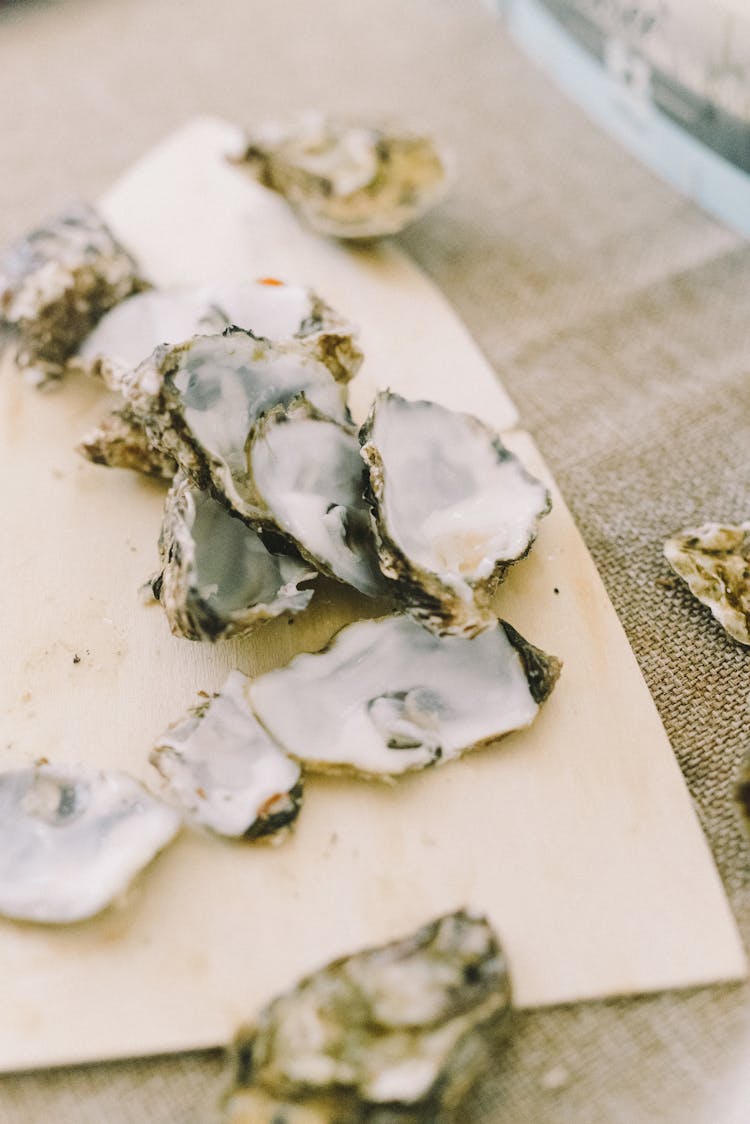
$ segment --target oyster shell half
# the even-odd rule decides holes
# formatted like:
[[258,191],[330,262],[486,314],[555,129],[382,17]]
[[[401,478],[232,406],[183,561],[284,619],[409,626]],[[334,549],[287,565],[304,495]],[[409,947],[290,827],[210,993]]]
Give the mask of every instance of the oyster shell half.
[[279,405],[262,418],[251,432],[247,446],[248,469],[256,499],[276,525],[319,570],[348,584],[369,596],[382,596],[388,593],[386,580],[379,569],[367,504],[364,499],[364,468],[355,431],[323,415],[302,396],[289,405]]
[[[152,583],[153,591],[164,607],[173,633],[189,639],[215,641],[244,633],[261,623],[287,613],[296,613],[305,609],[313,596],[311,585],[318,574],[297,557],[271,552],[257,533],[207,493],[193,486],[185,475],[179,472],[167,497],[159,547],[163,569]],[[299,588],[304,581],[308,588]]]
[[553,687],[560,670],[559,661],[528,644],[509,624],[500,621],[471,640],[461,637],[437,637],[406,616],[394,616],[352,624],[339,631],[330,646],[319,653],[298,655],[284,668],[263,675],[252,683],[248,693],[254,712],[277,742],[311,771],[344,772],[387,778],[456,758],[471,749],[531,724]]
[[274,835],[290,825],[298,815],[302,800],[301,768],[271,741],[252,713],[245,694],[246,677],[237,670],[228,676],[221,690],[195,708],[162,735],[149,758],[165,781],[165,797],[182,809],[193,823],[205,826],[222,835],[255,839]]
[[18,338],[17,361],[32,382],[41,385],[62,376],[69,359],[105,312],[131,294],[147,287],[133,258],[118,242],[94,209],[86,203],[71,206],[9,247],[0,260],[0,319],[16,329]]
[[664,546],[665,557],[676,573],[684,579],[693,595],[710,609],[713,616],[732,637],[743,645],[750,645],[750,521],[738,524],[707,523],[695,529],[684,529],[668,539]]
[[235,162],[252,173],[261,183],[283,195],[307,225],[319,233],[345,239],[369,239],[397,233],[445,195],[448,179],[446,156],[431,138],[402,127],[359,123],[311,111],[289,126],[269,125],[249,137],[245,151]]
[[490,428],[471,415],[454,412],[432,401],[410,401],[388,391],[378,395],[361,433],[362,455],[369,468],[369,488],[381,570],[396,582],[405,608],[435,633],[472,635],[495,623],[489,600],[509,565],[525,555],[536,537],[539,521],[551,508],[550,494],[542,483],[530,475]]
[[178,468],[174,458],[149,439],[142,421],[127,404],[122,407],[111,411],[94,430],[85,435],[76,450],[93,463],[110,467],[132,469],[157,478],[171,480]]
[[484,918],[460,911],[430,922],[402,940],[339,959],[302,980],[294,989],[276,999],[260,1013],[255,1026],[240,1029],[235,1042],[235,1082],[229,1117],[231,1124],[416,1124],[448,1124],[456,1121],[461,1102],[497,1053],[511,1022],[511,990],[504,957],[496,936]]
[[0,914],[13,919],[49,923],[73,922],[86,919],[101,911],[126,889],[133,877],[175,836],[182,818],[124,772],[44,765],[0,773]]
[[250,496],[245,448],[249,432],[258,419],[279,403],[287,403],[302,393],[325,415],[347,423],[346,386],[336,380],[329,369],[296,341],[274,342],[235,328],[218,335],[200,336],[176,346],[161,346],[134,370],[123,375],[118,385],[136,416],[143,421],[149,440],[174,459],[199,488],[208,489],[244,518],[263,517],[263,512]]
[[254,335],[276,340],[295,339],[301,342],[342,381],[350,379],[361,365],[362,355],[355,343],[356,329],[309,289],[268,278],[260,281],[177,289],[155,289],[132,296],[107,313],[83,342],[70,366],[101,378],[111,387],[123,373],[134,368],[162,344],[179,344],[199,334],[218,334],[231,325],[252,331]]

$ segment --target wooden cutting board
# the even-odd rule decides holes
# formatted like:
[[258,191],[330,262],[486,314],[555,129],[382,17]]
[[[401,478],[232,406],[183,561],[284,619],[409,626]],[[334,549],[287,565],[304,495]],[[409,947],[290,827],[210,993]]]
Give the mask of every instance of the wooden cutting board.
[[[351,781],[311,780],[295,835],[279,848],[234,844],[186,831],[149,869],[123,902],[90,922],[59,929],[0,922],[0,1067],[6,1070],[211,1046],[226,1042],[239,1022],[300,975],[339,954],[404,934],[437,913],[468,904],[489,914],[507,949],[519,1006],[533,1006],[738,979],[746,973],[745,957],[718,876],[658,715],[589,554],[551,480],[555,505],[530,556],[515,568],[497,596],[497,609],[532,641],[564,659],[563,677],[534,727],[455,764],[410,778],[394,788]],[[137,590],[154,569],[164,487],[133,475],[92,466],[72,452],[77,439],[105,412],[104,393],[84,379],[70,380],[52,395],[29,389],[8,362],[0,380],[0,473],[6,484],[5,530],[0,551],[0,768],[16,767],[41,757],[124,768],[148,780],[147,754],[156,736],[192,702],[198,689],[216,689],[232,666],[253,675],[284,663],[298,650],[320,648],[342,624],[373,611],[364,598],[324,582],[304,618],[270,624],[248,638],[211,647],[172,638],[160,607],[141,605]],[[233,127],[199,118],[146,157],[101,201],[104,214],[156,282],[168,283],[271,275],[312,285],[360,326],[367,360],[352,389],[353,411],[361,419],[376,388],[384,386],[474,412],[501,429],[532,471],[550,477],[497,378],[439,293],[394,246],[348,250],[303,232],[282,202],[225,164],[224,154],[239,147]]]

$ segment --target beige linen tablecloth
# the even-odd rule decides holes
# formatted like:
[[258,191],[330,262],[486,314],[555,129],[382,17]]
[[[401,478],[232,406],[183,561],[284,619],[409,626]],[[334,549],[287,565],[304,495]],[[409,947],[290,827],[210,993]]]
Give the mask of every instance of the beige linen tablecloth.
[[[661,557],[661,541],[671,530],[711,518],[750,518],[750,247],[651,176],[585,119],[512,45],[498,20],[470,0],[299,0],[79,0],[0,5],[0,243],[75,197],[94,198],[145,149],[195,113],[210,112],[248,124],[311,105],[354,112],[406,114],[433,127],[455,151],[461,175],[451,199],[401,240],[447,295],[506,383],[551,466],[597,563],[664,720],[746,939],[750,934],[750,856],[736,825],[731,798],[734,771],[749,738],[750,654],[729,640],[674,580]],[[731,987],[521,1014],[503,1067],[486,1079],[460,1124],[644,1124],[720,1124],[750,1120],[750,1011],[747,988]],[[209,1124],[223,1074],[219,1052],[0,1079],[0,1122],[75,1124]]]

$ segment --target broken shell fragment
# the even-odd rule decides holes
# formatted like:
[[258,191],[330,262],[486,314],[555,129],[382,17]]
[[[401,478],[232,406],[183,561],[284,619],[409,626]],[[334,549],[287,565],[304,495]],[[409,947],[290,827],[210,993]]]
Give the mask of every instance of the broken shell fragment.
[[528,644],[509,624],[500,621],[471,640],[461,637],[437,637],[406,616],[392,616],[345,626],[323,652],[298,655],[284,668],[267,673],[253,682],[248,693],[254,712],[277,742],[311,771],[352,773],[373,777],[391,777],[459,757],[467,751],[531,724],[553,687],[560,670],[559,661]]
[[118,242],[94,209],[86,204],[75,204],[9,247],[0,260],[0,319],[16,329],[18,339],[17,363],[38,386],[61,377],[70,358],[104,313],[129,295],[147,287],[132,257]]
[[489,601],[508,567],[527,553],[537,534],[539,521],[551,508],[550,494],[540,481],[531,476],[491,429],[470,415],[458,413],[433,402],[407,400],[390,392],[379,393],[361,433],[362,455],[369,468],[369,488],[381,570],[396,582],[405,608],[435,633],[473,635],[496,621]]
[[329,369],[296,341],[276,343],[233,328],[218,336],[200,336],[174,347],[160,347],[134,371],[124,374],[118,385],[136,415],[143,420],[149,440],[174,458],[198,487],[209,490],[244,518],[263,517],[263,512],[251,498],[245,449],[249,432],[258,419],[279,403],[287,403],[302,393],[326,416],[347,422],[346,386],[336,381]]
[[274,836],[296,819],[302,802],[301,768],[277,747],[255,718],[245,695],[246,677],[235,670],[230,674],[220,691],[189,712],[188,716],[168,729],[155,746],[150,759],[165,781],[165,797],[182,809],[193,823],[205,826],[221,835],[251,839]]
[[254,494],[275,524],[320,571],[348,584],[371,597],[388,595],[387,583],[379,568],[367,505],[364,499],[364,469],[355,432],[320,413],[303,396],[287,406],[279,405],[261,419],[251,432],[247,447],[248,468]]
[[750,521],[738,524],[707,523],[695,529],[684,529],[668,539],[664,546],[664,554],[671,567],[687,584],[693,595],[709,609],[714,617],[733,638],[743,645],[750,645]]
[[243,154],[234,162],[254,175],[262,184],[282,194],[306,224],[319,233],[345,239],[369,239],[397,233],[445,195],[448,179],[446,157],[430,137],[399,126],[361,124],[311,111],[289,126],[270,125],[250,136]]
[[85,436],[76,450],[93,463],[110,467],[132,469],[153,477],[172,480],[178,467],[171,455],[165,453],[149,439],[141,420],[128,405],[110,412],[97,427]]
[[257,625],[286,613],[299,613],[307,607],[313,595],[312,583],[317,575],[308,564],[295,557],[270,551],[256,532],[207,493],[195,487],[179,472],[167,497],[159,547],[163,570],[151,585],[165,610],[173,633],[189,639],[215,641],[246,633]]
[[43,765],[0,774],[0,914],[13,919],[49,923],[77,922],[97,914],[124,891],[136,874],[170,842],[180,826],[181,817],[126,773],[65,766]]
[[160,345],[182,343],[197,335],[219,334],[231,325],[250,331],[256,336],[277,340],[296,339],[343,381],[350,379],[361,365],[362,355],[355,343],[356,330],[310,289],[270,279],[264,281],[209,285],[179,289],[155,289],[129,297],[107,314],[84,341],[70,366],[101,378],[110,386],[116,385],[118,377],[136,367]]
[[448,1124],[459,1119],[456,1114],[470,1089],[489,1065],[508,1032],[511,1015],[511,989],[503,953],[486,919],[459,911],[426,924],[409,937],[337,960],[302,980],[294,989],[272,1001],[261,1013],[255,1025],[240,1030],[235,1042],[235,1079],[229,1119],[232,1124],[283,1122],[287,1124]]

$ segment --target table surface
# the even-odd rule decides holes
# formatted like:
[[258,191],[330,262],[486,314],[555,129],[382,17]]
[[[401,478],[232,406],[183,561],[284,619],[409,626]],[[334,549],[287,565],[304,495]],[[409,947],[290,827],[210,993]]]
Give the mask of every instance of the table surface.
[[[653,177],[586,120],[511,43],[502,26],[481,5],[459,0],[322,0],[307,6],[290,0],[70,0],[0,5],[0,244],[75,197],[96,198],[141,153],[192,115],[208,111],[247,125],[313,105],[355,113],[405,115],[432,127],[456,153],[460,176],[452,196],[399,241],[440,286],[502,377],[553,470],[605,581],[667,728],[746,940],[750,935],[750,858],[732,809],[731,784],[747,740],[750,658],[671,577],[660,551],[663,538],[677,528],[711,519],[746,520],[750,504],[746,467],[750,435],[750,247]],[[520,1014],[503,1065],[483,1082],[461,1124],[658,1122],[727,1124],[744,1121],[750,1085],[750,1006],[747,987],[736,986]],[[0,1082],[0,1120],[86,1124],[208,1124],[226,1077],[222,1056],[215,1052],[9,1077]]]

